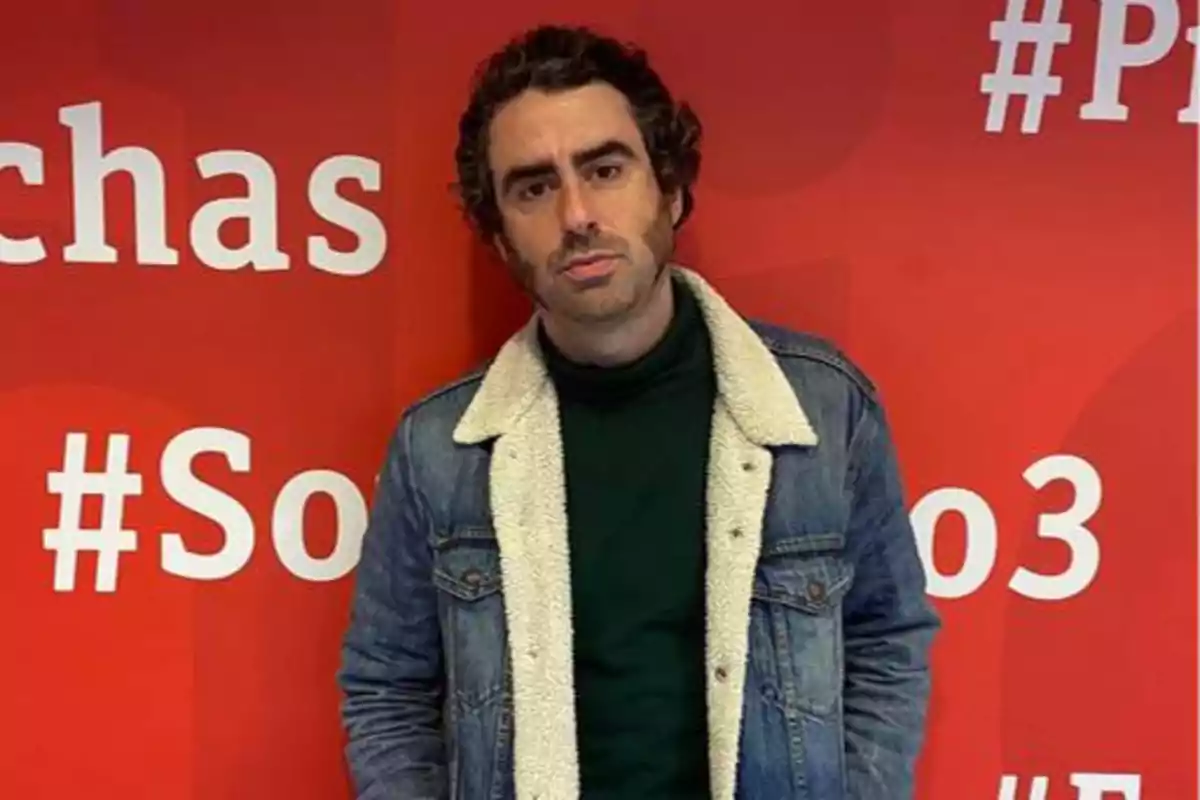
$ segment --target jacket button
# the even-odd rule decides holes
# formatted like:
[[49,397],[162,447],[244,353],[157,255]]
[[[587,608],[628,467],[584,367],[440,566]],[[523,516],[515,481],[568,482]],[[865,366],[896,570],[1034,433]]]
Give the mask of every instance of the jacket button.
[[742,462],[742,467],[743,471],[748,472],[753,471],[754,467],[753,463],[749,461]]
[[743,530],[739,527],[735,528],[731,531],[731,536],[736,539],[740,539],[743,535]]
[[715,673],[715,677],[719,682],[724,683],[728,678],[728,672],[725,667],[721,666],[716,668]]

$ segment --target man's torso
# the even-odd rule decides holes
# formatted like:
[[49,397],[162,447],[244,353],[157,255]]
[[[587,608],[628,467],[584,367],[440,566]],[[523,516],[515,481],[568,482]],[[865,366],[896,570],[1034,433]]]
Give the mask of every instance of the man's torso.
[[[799,396],[821,442],[815,447],[773,447],[769,494],[763,514],[760,550],[754,570],[737,766],[739,796],[747,798],[840,798],[844,779],[840,709],[841,676],[840,601],[854,578],[847,543],[849,444],[864,400],[873,390],[867,380],[834,350],[817,339],[757,324],[755,328]],[[443,390],[413,410],[419,417],[414,453],[417,485],[431,504],[435,522],[434,558],[448,683],[447,719],[454,797],[513,797],[512,751],[515,720],[503,573],[489,492],[493,448],[487,443],[467,448],[451,444],[451,431],[478,388],[479,376],[473,376]],[[572,578],[572,591],[598,592],[585,576]],[[638,553],[643,574],[654,570],[644,547]],[[578,654],[586,658],[599,641],[591,638]],[[593,595],[587,607],[598,609]]]

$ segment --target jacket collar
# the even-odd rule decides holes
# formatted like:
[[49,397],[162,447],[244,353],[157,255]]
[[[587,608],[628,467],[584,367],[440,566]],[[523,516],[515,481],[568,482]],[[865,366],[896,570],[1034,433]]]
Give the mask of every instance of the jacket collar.
[[[673,265],[672,272],[682,278],[696,295],[711,336],[719,401],[723,401],[747,439],[760,446],[815,445],[818,438],[794,390],[771,351],[753,329],[708,282],[689,269]],[[455,428],[454,439],[458,444],[477,444],[506,433],[517,423],[540,393],[551,386],[537,337],[537,313],[502,346],[483,378],[481,386]]]

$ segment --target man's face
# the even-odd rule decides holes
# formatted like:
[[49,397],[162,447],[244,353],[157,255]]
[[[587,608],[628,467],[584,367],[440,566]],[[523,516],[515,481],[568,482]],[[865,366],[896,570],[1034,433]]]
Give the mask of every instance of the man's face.
[[566,325],[616,325],[645,306],[659,285],[659,277],[673,247],[673,225],[682,207],[678,198],[663,199],[639,130],[624,95],[605,83],[595,83],[583,87],[550,93],[530,89],[504,106],[491,122],[488,155],[504,230],[497,243],[510,268],[551,318]]

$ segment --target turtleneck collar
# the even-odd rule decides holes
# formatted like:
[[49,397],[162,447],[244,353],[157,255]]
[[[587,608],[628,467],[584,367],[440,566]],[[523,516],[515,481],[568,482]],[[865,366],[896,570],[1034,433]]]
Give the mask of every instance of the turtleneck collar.
[[694,374],[712,373],[712,361],[707,328],[696,299],[687,286],[677,279],[671,279],[675,312],[664,334],[647,353],[632,362],[616,366],[602,366],[583,364],[570,360],[553,343],[539,324],[538,335],[548,371],[563,399],[592,402],[613,402],[635,397],[645,390]]

